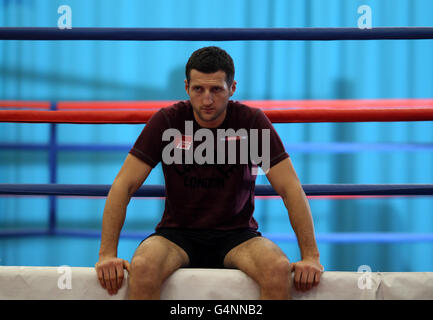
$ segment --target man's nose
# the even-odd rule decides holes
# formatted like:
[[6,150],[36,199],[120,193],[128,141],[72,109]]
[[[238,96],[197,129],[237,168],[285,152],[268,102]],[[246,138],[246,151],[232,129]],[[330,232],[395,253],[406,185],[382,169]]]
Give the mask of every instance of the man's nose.
[[206,105],[211,105],[213,102],[213,94],[209,91],[205,91],[204,95],[203,96],[203,104]]

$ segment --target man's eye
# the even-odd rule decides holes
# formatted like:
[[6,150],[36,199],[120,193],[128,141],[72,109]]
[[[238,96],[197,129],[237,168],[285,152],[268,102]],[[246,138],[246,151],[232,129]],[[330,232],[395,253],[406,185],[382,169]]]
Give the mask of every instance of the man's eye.
[[220,92],[222,89],[219,87],[214,87],[213,90],[215,92]]

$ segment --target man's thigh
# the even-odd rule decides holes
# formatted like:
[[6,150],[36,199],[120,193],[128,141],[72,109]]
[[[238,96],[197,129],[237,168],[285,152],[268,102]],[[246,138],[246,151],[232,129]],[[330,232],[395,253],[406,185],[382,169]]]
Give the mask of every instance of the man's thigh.
[[260,278],[261,273],[271,264],[276,261],[287,260],[287,264],[290,261],[284,253],[275,243],[268,239],[263,237],[255,237],[244,242],[230,250],[225,257],[224,262],[224,266],[228,268],[235,268],[243,271],[254,279],[256,280]]
[[139,261],[158,271],[163,279],[167,277],[179,268],[189,265],[189,260],[188,256],[184,250],[173,242],[159,235],[154,235],[144,240],[137,248],[132,259],[132,265],[135,261]]

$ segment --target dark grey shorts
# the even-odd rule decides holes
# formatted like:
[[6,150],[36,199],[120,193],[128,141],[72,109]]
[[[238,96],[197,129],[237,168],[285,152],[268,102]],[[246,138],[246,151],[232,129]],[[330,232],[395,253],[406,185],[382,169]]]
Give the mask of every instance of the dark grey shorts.
[[190,229],[176,228],[160,228],[148,237],[159,235],[173,242],[183,249],[188,255],[190,261],[189,268],[224,268],[223,264],[225,256],[231,249],[248,240],[255,237],[261,236],[260,232],[250,229],[240,229],[224,231],[216,230]]

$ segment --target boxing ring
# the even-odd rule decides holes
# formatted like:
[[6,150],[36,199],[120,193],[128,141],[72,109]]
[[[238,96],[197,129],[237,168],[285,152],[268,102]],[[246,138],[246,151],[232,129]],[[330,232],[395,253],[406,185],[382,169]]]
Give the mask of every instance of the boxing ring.
[[[0,230],[0,238],[48,235],[65,235],[81,237],[100,237],[100,232],[57,229],[56,224],[55,200],[60,196],[91,196],[106,197],[110,185],[86,185],[58,184],[56,180],[56,152],[62,148],[56,143],[56,125],[61,123],[78,124],[144,124],[159,108],[171,105],[171,101],[147,102],[100,102],[91,101],[69,102],[0,101],[0,122],[23,123],[50,123],[50,144],[32,146],[0,145],[0,148],[44,150],[49,152],[50,184],[0,184],[0,196],[48,196],[50,200],[49,226],[47,230]],[[76,28],[69,30],[61,30],[54,28],[0,28],[0,40],[56,40],[181,41],[298,40],[330,41],[337,40],[368,40],[433,39],[433,28],[376,28],[364,30],[354,28],[201,29],[160,29]],[[433,121],[433,99],[389,99],[385,100],[244,101],[248,105],[261,108],[273,123],[356,122]],[[128,287],[126,282],[117,295],[111,296],[99,285],[94,268],[0,266],[0,299],[126,299]],[[307,292],[293,291],[293,299],[433,299],[433,272],[367,272],[324,272],[319,286]],[[259,299],[258,285],[239,270],[193,269],[180,269],[165,282],[162,291],[162,299],[181,299],[238,300]],[[302,185],[307,196],[433,196],[433,184],[371,184],[367,185],[345,184],[323,185]],[[433,232],[421,234],[401,234],[377,233],[355,234],[316,234],[317,242],[346,243],[360,242],[381,243],[392,243],[426,241],[433,242]],[[165,197],[163,185],[143,185],[133,197]],[[270,185],[256,185],[256,196],[268,197],[277,195]],[[274,234],[263,234],[272,240],[296,241],[293,236]],[[144,234],[121,233],[121,237],[142,239]]]

